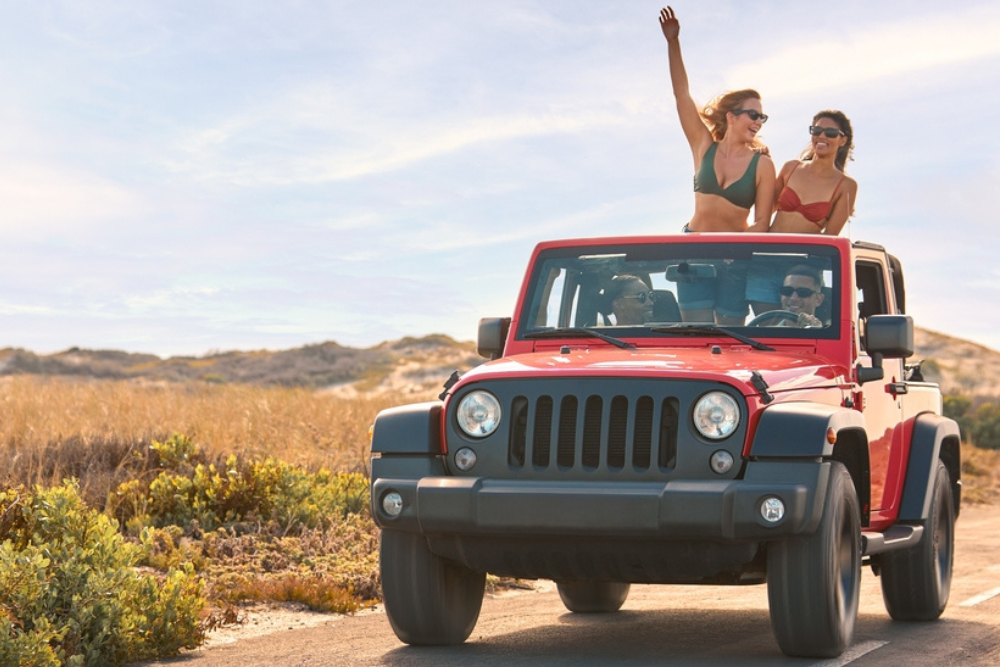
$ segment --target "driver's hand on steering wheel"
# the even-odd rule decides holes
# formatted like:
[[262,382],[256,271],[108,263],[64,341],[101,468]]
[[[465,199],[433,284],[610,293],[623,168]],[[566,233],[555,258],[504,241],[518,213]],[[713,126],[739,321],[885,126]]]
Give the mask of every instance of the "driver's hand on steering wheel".
[[821,321],[813,315],[803,312],[798,315],[797,322],[797,326],[801,328],[810,327],[822,327],[823,325]]

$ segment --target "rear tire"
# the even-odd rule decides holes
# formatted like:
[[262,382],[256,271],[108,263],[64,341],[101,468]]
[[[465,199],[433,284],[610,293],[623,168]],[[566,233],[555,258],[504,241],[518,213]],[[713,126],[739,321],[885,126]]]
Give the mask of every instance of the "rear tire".
[[943,463],[938,461],[935,473],[931,510],[920,543],[908,549],[881,555],[881,584],[884,602],[891,617],[896,620],[909,621],[935,621],[943,612],[948,602],[953,567],[955,522],[954,499],[952,495],[950,477]]
[[630,584],[626,583],[600,582],[557,582],[558,591],[564,605],[569,611],[577,613],[598,613],[618,611],[624,603],[630,590]]
[[485,588],[485,573],[474,571],[456,562],[438,556],[429,550],[426,539],[422,535],[401,531],[383,530],[381,536],[380,567],[384,605],[391,626],[399,640],[412,645],[450,645],[464,642],[473,630],[480,612]]
[[768,547],[767,578],[770,617],[774,634],[781,649],[786,655],[816,658],[831,658],[839,656],[851,643],[858,610],[861,570],[861,546],[859,504],[851,478],[843,464],[833,462],[819,526],[813,535],[773,542]]

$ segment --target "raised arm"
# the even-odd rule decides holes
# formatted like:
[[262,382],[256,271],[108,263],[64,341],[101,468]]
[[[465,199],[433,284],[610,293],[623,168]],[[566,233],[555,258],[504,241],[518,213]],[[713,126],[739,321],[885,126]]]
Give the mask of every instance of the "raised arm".
[[693,99],[690,94],[687,73],[683,62],[679,40],[679,22],[670,6],[661,10],[660,17],[661,28],[668,45],[669,68],[673,92],[681,125],[692,151],[696,169],[700,164],[701,158],[713,140],[712,135],[704,123]]
[[854,207],[857,191],[857,182],[853,179],[849,177],[845,177],[844,181],[831,211],[828,222],[823,231],[824,234],[833,235],[839,235],[847,221],[854,211]]

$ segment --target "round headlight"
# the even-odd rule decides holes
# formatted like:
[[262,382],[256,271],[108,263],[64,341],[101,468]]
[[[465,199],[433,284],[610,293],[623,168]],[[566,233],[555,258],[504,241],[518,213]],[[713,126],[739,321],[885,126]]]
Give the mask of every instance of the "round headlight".
[[498,399],[489,392],[478,390],[470,393],[461,399],[456,414],[458,424],[465,433],[474,437],[484,437],[493,433],[499,425],[501,417],[501,408]]
[[695,407],[693,417],[695,426],[701,435],[714,440],[721,440],[731,435],[738,426],[740,418],[739,408],[735,400],[728,394],[718,391],[713,391],[706,394],[699,399]]

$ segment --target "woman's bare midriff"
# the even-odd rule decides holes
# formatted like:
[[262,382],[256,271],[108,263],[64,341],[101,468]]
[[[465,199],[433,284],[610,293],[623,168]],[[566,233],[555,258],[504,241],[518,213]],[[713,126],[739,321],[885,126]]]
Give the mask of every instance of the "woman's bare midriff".
[[775,233],[801,233],[812,234],[819,233],[823,230],[814,223],[808,220],[799,213],[791,212],[778,211],[770,226],[769,231]]
[[747,230],[750,210],[735,205],[718,195],[695,192],[695,213],[688,225],[688,229],[697,232],[743,232]]

